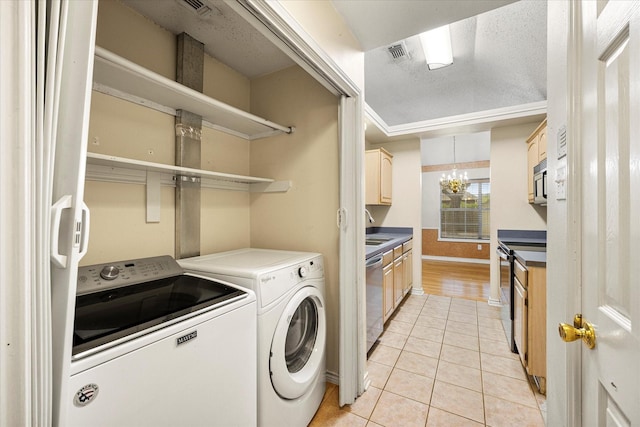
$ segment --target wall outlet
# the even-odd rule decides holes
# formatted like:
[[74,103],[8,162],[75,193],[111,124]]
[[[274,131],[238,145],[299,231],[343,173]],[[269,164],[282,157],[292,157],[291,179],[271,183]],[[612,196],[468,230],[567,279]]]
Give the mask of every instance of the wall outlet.
[[482,250],[482,244],[478,244],[477,246],[477,250],[480,250],[478,251]]

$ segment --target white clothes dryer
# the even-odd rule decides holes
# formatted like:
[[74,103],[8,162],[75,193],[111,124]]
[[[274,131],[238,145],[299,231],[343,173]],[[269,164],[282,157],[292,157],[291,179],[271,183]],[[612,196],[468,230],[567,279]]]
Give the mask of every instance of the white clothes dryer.
[[325,369],[326,319],[325,315],[323,258],[321,254],[300,252],[246,248],[238,250],[184,259],[178,261],[186,271],[229,282],[255,291],[257,300],[258,425],[262,427],[304,427],[310,423],[322,400],[326,388]]

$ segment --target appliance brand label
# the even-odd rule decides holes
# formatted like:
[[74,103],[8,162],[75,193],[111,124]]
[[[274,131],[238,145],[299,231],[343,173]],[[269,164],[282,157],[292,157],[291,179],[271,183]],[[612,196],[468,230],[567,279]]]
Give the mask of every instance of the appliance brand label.
[[177,338],[176,340],[176,344],[178,345],[183,344],[187,342],[196,338],[197,336],[197,331],[193,331],[188,334],[185,335]]
[[99,390],[98,385],[94,384],[87,384],[75,393],[74,401],[74,405],[78,407],[83,407],[87,405],[93,401],[97,397]]
[[276,277],[274,276],[266,276],[268,277],[263,277],[261,278],[261,282],[264,284],[268,283],[268,282],[276,279]]

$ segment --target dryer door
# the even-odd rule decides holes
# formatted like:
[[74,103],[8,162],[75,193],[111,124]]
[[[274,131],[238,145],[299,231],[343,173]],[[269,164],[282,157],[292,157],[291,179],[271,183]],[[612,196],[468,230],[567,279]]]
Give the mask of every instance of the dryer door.
[[324,374],[324,357],[326,338],[326,323],[323,297],[317,288],[308,285],[295,293],[285,308],[279,320],[272,340],[270,362],[271,379],[274,389],[284,399],[295,399],[303,395],[312,385],[319,374]]

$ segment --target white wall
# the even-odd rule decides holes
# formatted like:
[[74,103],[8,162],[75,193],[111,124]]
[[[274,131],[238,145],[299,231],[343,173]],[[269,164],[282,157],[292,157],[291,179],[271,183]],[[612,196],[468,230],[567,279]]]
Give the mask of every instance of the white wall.
[[325,52],[349,77],[360,89],[364,89],[365,84],[364,73],[364,52],[339,13],[335,9],[330,1],[304,0],[275,0],[291,15]]
[[294,67],[252,80],[252,111],[262,117],[268,117],[276,122],[295,126],[296,131],[289,135],[281,135],[262,140],[256,140],[251,142],[251,175],[266,176],[279,180],[292,180],[292,187],[287,193],[251,193],[251,247],[317,252],[323,253],[325,264],[325,296],[327,319],[327,330],[326,363],[328,371],[335,374],[339,373],[339,311],[340,303],[339,280],[340,261],[339,244],[339,230],[336,225],[336,212],[339,206],[340,183],[339,178],[338,99],[298,66]]
[[[490,160],[490,131],[467,134],[455,135],[455,162],[459,163],[486,160]],[[437,138],[427,138],[421,139],[421,153],[422,165],[437,165],[454,163],[454,155],[453,151],[454,143],[454,136],[446,136]]]
[[392,206],[380,206],[366,205],[376,222],[372,225],[367,222],[367,226],[398,227],[411,227],[413,231],[413,281],[415,292],[422,293],[422,276],[421,255],[422,241],[420,205],[421,183],[420,144],[418,137],[381,145],[371,145],[366,148],[377,148],[381,146],[393,155],[392,192]]
[[491,243],[491,296],[493,300],[499,301],[499,278],[497,266],[497,257],[495,251],[497,244],[497,229],[508,229],[546,230],[546,207],[528,204],[527,146],[526,140],[540,122],[535,123],[496,128],[491,131],[491,206],[490,221]]
[[[568,73],[567,58],[570,54],[567,50],[567,40],[569,17],[568,2],[548,2],[548,39],[547,82],[548,104],[547,141],[549,190],[547,256],[551,261],[547,265],[547,426],[571,426],[574,422],[569,415],[580,399],[580,383],[572,383],[569,379],[580,375],[580,366],[572,362],[580,358],[581,346],[570,346],[560,340],[556,334],[558,322],[567,322],[577,310],[573,304],[580,304],[580,297],[576,298],[574,286],[568,286],[570,274],[569,270],[576,269],[568,250],[571,246],[568,242],[576,237],[567,235],[569,220],[566,200],[555,201],[556,188],[551,183],[555,177],[555,170],[562,163],[557,160],[557,148],[555,142],[558,129],[567,123],[568,98],[567,77]],[[571,154],[572,139],[568,131],[567,147]],[[563,160],[566,167],[566,156]]]
[[[88,252],[80,264],[87,265],[123,259],[175,254],[175,190],[169,186],[161,188],[161,217],[159,223],[146,223],[145,186],[87,181],[85,188],[85,201],[91,212],[91,227]],[[175,120],[173,116],[93,91],[92,98],[88,145],[88,151],[165,164],[175,164]],[[120,2],[107,1],[99,3],[97,41],[98,45],[170,78],[175,79],[176,37]],[[248,246],[250,242],[250,195],[244,192],[201,189],[201,253],[205,254]],[[208,128],[202,128],[202,169],[244,175],[249,175],[249,142]],[[204,93],[246,111],[250,108],[250,83],[248,79],[206,54],[204,64]]]

